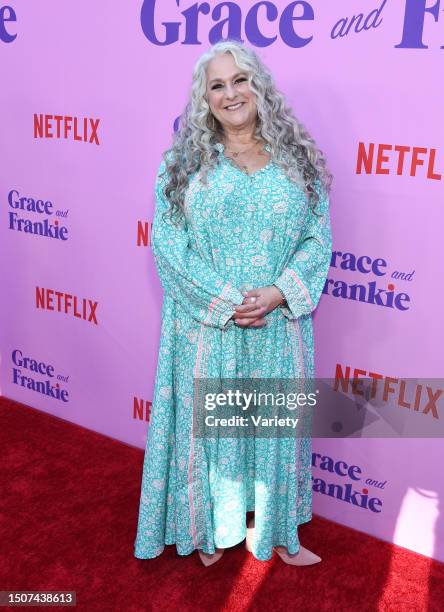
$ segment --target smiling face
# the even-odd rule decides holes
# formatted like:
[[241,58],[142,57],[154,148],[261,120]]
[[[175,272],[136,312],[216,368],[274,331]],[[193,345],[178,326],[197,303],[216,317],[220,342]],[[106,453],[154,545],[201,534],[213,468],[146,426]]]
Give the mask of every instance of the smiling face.
[[224,53],[216,56],[208,63],[206,74],[207,78],[206,93],[211,112],[227,131],[235,131],[241,128],[247,128],[255,124],[257,115],[256,97],[249,87],[247,73],[238,67],[231,53]]

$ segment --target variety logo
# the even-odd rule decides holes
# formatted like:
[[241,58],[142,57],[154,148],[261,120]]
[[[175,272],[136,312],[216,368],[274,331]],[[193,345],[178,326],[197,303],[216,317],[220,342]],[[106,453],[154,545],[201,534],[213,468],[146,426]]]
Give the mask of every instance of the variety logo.
[[[25,355],[19,348],[12,351],[12,361],[13,365],[12,372],[12,382],[20,387],[40,393],[57,400],[65,403],[69,401],[69,395],[67,390],[61,387],[61,383],[67,383],[70,376],[56,375],[54,366]],[[47,378],[44,380],[39,380],[40,375]]]
[[11,34],[8,30],[6,24],[8,22],[16,22],[17,20],[16,14],[13,8],[9,6],[0,7],[0,41],[7,43],[13,42],[16,38],[18,34]]
[[88,117],[80,118],[70,116],[43,114],[38,114],[34,113],[34,138],[46,138],[69,139],[91,143],[99,145],[99,141],[97,131],[100,119],[86,118]]
[[[376,280],[364,283],[347,283],[346,281],[327,278],[324,286],[323,293],[334,297],[351,300],[404,311],[409,309],[410,297],[408,293],[396,291],[395,283],[390,282],[384,287],[378,287]],[[373,259],[367,255],[357,256],[349,252],[343,253],[339,251],[333,251],[329,268],[335,268],[345,272],[358,272],[362,274],[375,276],[380,278],[387,275],[387,262],[382,258]],[[394,270],[389,278],[411,282],[415,271],[405,272]]]
[[[366,478],[362,484],[368,485],[361,488],[362,475],[362,471],[360,467],[356,465],[348,465],[345,461],[341,460],[336,461],[332,458],[328,456],[324,456],[318,453],[312,453],[312,466],[324,472],[328,472],[333,476],[341,478],[340,484],[336,483],[328,483],[324,477],[312,477],[312,487],[313,491],[336,499],[363,509],[377,513],[381,512],[383,502],[379,497],[373,496],[372,497],[368,487],[384,489],[388,481],[381,481],[370,478]],[[346,479],[353,481],[347,483]]]
[[[142,31],[151,44],[162,46],[175,44],[196,45],[206,43],[202,38],[201,32],[203,28],[208,32],[208,42],[212,44],[228,38],[235,39],[245,42],[245,37],[253,46],[266,47],[275,43],[279,39],[290,48],[303,48],[313,40],[313,35],[304,36],[301,31],[307,32],[307,22],[315,21],[315,14],[311,3],[306,0],[291,1],[282,11],[271,1],[260,1],[252,4],[247,10],[235,2],[192,2],[185,3],[180,0],[157,2],[153,0],[144,0],[141,11],[141,23]],[[394,48],[407,48],[428,49],[422,40],[426,17],[433,17],[437,23],[440,15],[440,0],[436,0],[432,6],[426,6],[426,0],[405,0],[402,41]],[[333,40],[347,36],[352,32],[358,34],[379,27],[383,22],[382,15],[388,0],[383,0],[378,6],[367,13],[360,13],[339,18],[331,25],[330,36]],[[176,16],[170,19],[171,12],[175,10],[174,3],[178,9],[187,6],[182,10],[176,10]],[[168,8],[168,18],[165,12]]]
[[[22,196],[17,190],[13,189],[8,193],[8,201],[9,207],[14,209],[9,211],[9,229],[16,231],[64,241],[68,240],[68,228],[64,225],[60,225],[58,219],[51,220],[51,216],[62,217],[67,217],[69,211],[53,210],[54,206],[52,202],[48,200],[38,199],[32,197]],[[37,220],[30,219],[23,217],[23,212],[28,213],[37,218]]]
[[[406,379],[390,377],[377,373],[355,368],[351,377],[351,366],[345,366],[345,373],[341,364],[336,364],[334,391],[364,397],[368,401],[374,399],[378,393],[378,399],[389,406],[394,404],[401,409],[408,409],[439,419],[438,407],[437,403],[444,391],[441,387],[434,389],[428,385],[418,383],[413,388]],[[367,380],[363,380],[365,378],[371,380],[370,387]]]
[[386,174],[407,175],[417,177],[417,167],[428,167],[425,174],[427,179],[436,180],[442,180],[442,174],[435,171],[435,167],[436,149],[431,148],[402,145],[378,144],[370,143],[366,146],[364,142],[359,142],[358,147],[356,169],[356,174],[373,174],[377,175]]
[[40,287],[36,287],[36,308],[44,310],[62,312],[66,314],[98,325],[97,315],[96,310],[99,303],[86,298],[79,298],[78,296],[65,293],[51,289]]

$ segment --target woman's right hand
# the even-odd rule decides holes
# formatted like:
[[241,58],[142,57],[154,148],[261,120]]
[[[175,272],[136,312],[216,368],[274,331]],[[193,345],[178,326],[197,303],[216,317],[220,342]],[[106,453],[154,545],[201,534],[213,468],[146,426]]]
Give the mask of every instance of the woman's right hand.
[[267,323],[265,315],[275,309],[282,301],[282,296],[275,286],[266,286],[243,292],[245,295],[242,305],[236,307],[236,313],[232,316],[236,325],[243,327],[264,327]]
[[256,301],[254,297],[244,298],[242,305],[236,307],[236,312],[232,317],[236,325],[243,327],[263,327],[267,325],[267,322],[265,318],[266,310],[266,306],[260,306]]

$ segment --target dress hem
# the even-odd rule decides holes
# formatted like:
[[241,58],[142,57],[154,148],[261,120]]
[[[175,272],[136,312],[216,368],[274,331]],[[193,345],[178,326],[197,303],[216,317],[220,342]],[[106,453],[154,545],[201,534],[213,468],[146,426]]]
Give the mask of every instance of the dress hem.
[[[159,556],[164,552],[165,546],[169,546],[177,543],[174,541],[165,541],[165,545],[161,549],[157,549],[158,552],[154,553],[146,553],[146,554],[134,552],[134,557],[141,560],[148,559],[153,559]],[[272,551],[270,556],[264,558],[256,556],[252,550],[251,553],[257,560],[264,561],[272,560],[273,554],[273,549],[278,546],[282,546],[287,548],[289,554],[297,554],[300,549],[300,543],[295,551],[292,546],[289,550],[286,543],[279,542],[272,545]],[[201,550],[207,554],[213,554],[215,550],[208,551],[208,550],[197,548],[193,548],[187,552],[179,552],[176,546],[176,553],[180,556],[188,556],[197,550]],[[228,546],[222,547],[215,546],[214,548],[231,548],[239,544],[245,540],[246,536],[246,527],[245,529],[245,534],[242,539]],[[312,519],[312,515],[298,522],[298,526],[308,522]]]

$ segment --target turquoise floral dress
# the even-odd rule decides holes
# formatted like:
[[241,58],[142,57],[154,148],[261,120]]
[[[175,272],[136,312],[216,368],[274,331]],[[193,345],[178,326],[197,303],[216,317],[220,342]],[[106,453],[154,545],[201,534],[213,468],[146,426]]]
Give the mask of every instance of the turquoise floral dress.
[[[258,560],[271,559],[273,546],[285,546],[291,554],[299,551],[298,526],[312,517],[311,441],[309,437],[277,438],[223,438],[204,440],[193,434],[193,397],[195,381],[201,378],[267,378],[286,379],[314,377],[312,314],[318,303],[326,280],[332,249],[328,195],[317,188],[320,198],[314,215],[302,189],[291,181],[272,159],[260,170],[246,174],[225,157],[223,144],[218,144],[219,159],[216,167],[209,172],[207,186],[200,182],[198,172],[191,176],[184,203],[186,225],[176,226],[161,214],[170,206],[162,191],[166,182],[165,165],[163,159],[156,178],[156,204],[153,223],[152,249],[164,293],[161,334],[153,399],[144,460],[138,523],[134,554],[139,559],[153,558],[161,554],[166,544],[175,544],[178,555],[188,555],[198,548],[211,555],[216,549],[234,546],[246,537],[246,511],[255,511],[255,539],[252,552]],[[242,328],[233,322],[234,306],[243,303],[242,288],[255,288],[275,284],[285,296],[287,305],[278,307],[266,315],[267,325],[261,328]]]

